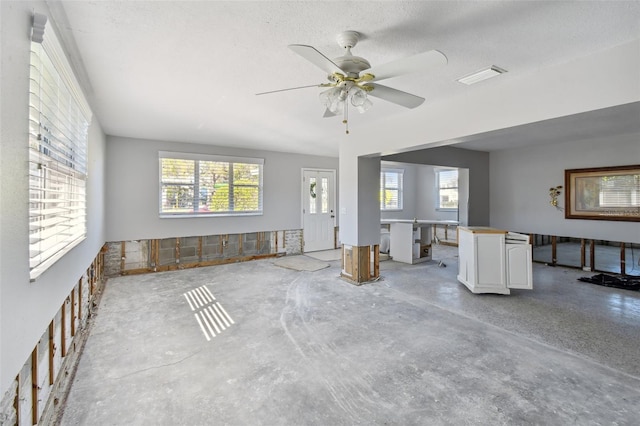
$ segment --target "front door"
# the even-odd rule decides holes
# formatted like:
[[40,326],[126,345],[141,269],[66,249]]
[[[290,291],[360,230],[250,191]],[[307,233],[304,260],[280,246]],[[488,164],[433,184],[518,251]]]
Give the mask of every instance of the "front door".
[[303,251],[308,252],[332,249],[334,248],[335,207],[335,170],[320,170],[304,169],[302,186],[303,196],[303,234],[304,242]]

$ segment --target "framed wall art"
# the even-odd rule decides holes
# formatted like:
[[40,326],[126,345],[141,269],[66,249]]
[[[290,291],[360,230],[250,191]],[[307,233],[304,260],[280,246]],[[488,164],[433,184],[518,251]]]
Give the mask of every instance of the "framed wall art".
[[565,218],[574,219],[640,221],[640,165],[577,169],[565,170]]

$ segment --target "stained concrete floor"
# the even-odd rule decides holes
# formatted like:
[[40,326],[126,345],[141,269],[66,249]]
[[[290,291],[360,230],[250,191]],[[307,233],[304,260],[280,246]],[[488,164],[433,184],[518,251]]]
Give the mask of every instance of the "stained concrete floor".
[[[64,410],[61,425],[517,425],[522,424],[637,425],[640,413],[640,293],[577,282],[583,271],[534,264],[534,291],[514,290],[510,296],[474,295],[456,281],[456,250],[439,246],[434,252],[435,261],[416,265],[381,262],[381,280],[357,287],[338,278],[340,262],[331,260],[329,268],[310,273],[276,267],[271,259],[206,268],[109,279]],[[228,315],[227,326],[208,341],[195,316],[200,308],[189,292],[205,285]],[[437,260],[443,260],[447,267],[437,267]]]

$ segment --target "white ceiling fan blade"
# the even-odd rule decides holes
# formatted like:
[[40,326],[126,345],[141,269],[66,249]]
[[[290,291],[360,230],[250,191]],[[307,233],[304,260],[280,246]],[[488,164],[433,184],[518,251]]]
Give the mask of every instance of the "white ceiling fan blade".
[[375,83],[367,83],[362,86],[366,86],[373,87],[373,90],[367,92],[368,95],[375,97],[409,108],[415,108],[421,105],[425,100],[424,98],[382,85]]
[[364,71],[375,76],[375,81],[378,81],[402,75],[414,73],[438,66],[446,65],[448,61],[446,56],[441,52],[437,50],[432,50],[384,64]]
[[323,70],[328,74],[338,73],[345,74],[345,72],[339,68],[336,64],[313,47],[312,46],[304,45],[293,44],[288,46],[291,50],[309,61],[318,67]]
[[297,87],[277,90],[258,93],[257,92],[256,96],[261,95],[276,93],[286,91],[301,89],[305,88],[316,87],[321,87],[321,85],[317,84],[313,84],[315,85],[310,85]]

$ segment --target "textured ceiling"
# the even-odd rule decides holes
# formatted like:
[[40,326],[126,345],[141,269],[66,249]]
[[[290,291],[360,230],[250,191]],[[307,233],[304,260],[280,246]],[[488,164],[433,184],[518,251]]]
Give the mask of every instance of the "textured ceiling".
[[[603,2],[519,1],[502,2],[388,1],[383,2],[161,1],[64,1],[51,3],[52,12],[77,67],[82,69],[81,81],[89,88],[87,93],[105,132],[110,135],[330,155],[338,155],[337,135],[344,132],[339,118],[321,118],[324,111],[318,100],[320,89],[310,88],[262,96],[255,93],[325,82],[325,73],[286,48],[293,43],[313,45],[331,59],[343,53],[334,38],[342,30],[357,30],[363,37],[352,53],[366,58],[374,66],[436,48],[448,56],[448,66],[386,80],[383,84],[427,98],[432,103],[489,85],[497,90],[504,81],[640,38],[640,2]],[[373,98],[374,105],[365,115],[353,114],[350,121],[352,131],[385,117],[403,114],[404,108]],[[475,86],[463,86],[456,79],[490,65],[504,67],[508,73]],[[498,149],[494,144],[485,149]],[[484,149],[478,142],[475,149]]]

